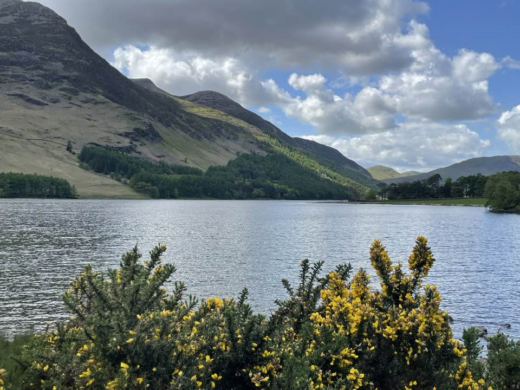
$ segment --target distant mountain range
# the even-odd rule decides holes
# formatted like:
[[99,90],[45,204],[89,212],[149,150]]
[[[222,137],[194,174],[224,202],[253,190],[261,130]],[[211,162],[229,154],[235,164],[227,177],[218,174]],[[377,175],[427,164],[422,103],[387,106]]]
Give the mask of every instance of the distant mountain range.
[[381,165],[377,165],[371,167],[367,169],[370,173],[372,177],[378,180],[391,179],[404,177],[416,175],[420,174],[422,172],[411,171],[403,172],[401,173],[392,168]]
[[197,167],[203,169],[216,165],[224,165],[244,153],[257,153],[261,155],[280,153],[302,164],[309,174],[338,183],[351,193],[363,193],[377,184],[368,171],[336,150],[314,142],[288,136],[282,130],[223,95],[208,90],[179,98],[161,90],[150,80],[129,80],[91,49],[65,20],[48,8],[38,3],[15,0],[0,0],[0,172],[38,173],[66,179],[76,186],[82,197],[139,197],[128,187],[107,177],[94,174],[80,168],[76,156],[65,150],[69,139],[76,153],[86,144],[103,146],[150,160]]
[[444,179],[451,178],[455,180],[462,176],[481,174],[487,176],[500,172],[507,171],[520,171],[520,156],[516,155],[506,155],[502,156],[484,157],[469,159],[444,168],[435,169],[429,172],[410,176],[389,178],[381,180],[386,183],[391,183],[408,182],[426,179],[438,173]]

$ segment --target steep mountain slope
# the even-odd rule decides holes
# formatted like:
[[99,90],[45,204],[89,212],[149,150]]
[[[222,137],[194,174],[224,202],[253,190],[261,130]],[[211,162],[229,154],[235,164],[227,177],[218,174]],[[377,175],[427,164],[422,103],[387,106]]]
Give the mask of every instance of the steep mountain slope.
[[481,174],[487,176],[500,172],[507,171],[520,171],[520,156],[516,155],[508,155],[504,156],[499,156],[475,158],[466,160],[447,167],[434,170],[429,172],[416,175],[399,178],[381,180],[386,183],[408,182],[426,179],[436,174],[440,174],[443,179],[445,179],[449,177],[455,180],[462,176]]
[[303,153],[311,155],[315,158],[322,164],[338,172],[348,176],[359,182],[370,186],[374,183],[369,172],[353,161],[348,159],[336,149],[320,144],[316,142],[300,138],[292,138],[277,127],[256,114],[244,108],[239,104],[230,99],[224,95],[213,91],[202,91],[194,94],[181,97],[183,99],[224,112],[249,124],[256,127],[271,136]]
[[381,180],[398,178],[410,176],[417,175],[421,174],[421,172],[411,171],[407,171],[401,173],[392,168],[385,166],[381,165],[377,165],[371,167],[367,169],[374,179]]
[[199,99],[181,99],[164,92],[147,80],[133,82],[125,77],[86,45],[76,32],[66,21],[51,10],[37,3],[14,0],[0,0],[0,171],[47,174],[65,178],[75,185],[82,196],[95,197],[132,197],[138,195],[116,181],[80,169],[75,156],[67,152],[65,146],[71,139],[75,152],[87,144],[101,145],[155,161],[187,165],[205,169],[214,165],[224,165],[241,154],[254,152],[264,155],[269,152],[278,152],[286,155],[314,173],[360,192],[375,184],[368,172],[333,149],[304,140],[293,139],[271,124],[221,95],[215,98],[216,104],[210,104],[206,93],[199,94]]
[[[193,94],[180,97],[182,100],[195,103],[200,106],[204,106],[224,113],[240,120],[260,130],[264,133],[304,154],[308,155],[317,160],[320,164],[367,186],[374,186],[375,183],[369,172],[355,162],[349,159],[335,149],[306,139],[290,137],[277,127],[256,114],[246,109],[236,102],[224,95],[214,91],[202,91]],[[157,87],[150,79],[134,79],[133,81],[137,84],[152,91],[174,98],[178,98]]]
[[187,163],[204,169],[212,165],[225,164],[237,154],[261,150],[252,137],[251,132],[218,120],[203,118],[186,111],[175,101],[168,97],[147,90],[130,81],[89,48],[63,18],[42,5],[18,0],[0,0],[0,171],[47,174],[67,179],[77,186],[81,196],[132,197],[138,195],[116,182],[84,171],[79,168],[75,157],[65,151],[65,144],[71,139],[76,151],[88,143],[106,145],[135,153],[153,160],[162,160],[178,164]]
[[211,91],[202,91],[189,95],[180,97],[181,98],[192,102],[224,112],[227,114],[242,120],[277,138],[291,143],[292,138],[283,132],[275,126],[258,115],[244,108],[239,104],[230,99],[226,96],[217,92]]

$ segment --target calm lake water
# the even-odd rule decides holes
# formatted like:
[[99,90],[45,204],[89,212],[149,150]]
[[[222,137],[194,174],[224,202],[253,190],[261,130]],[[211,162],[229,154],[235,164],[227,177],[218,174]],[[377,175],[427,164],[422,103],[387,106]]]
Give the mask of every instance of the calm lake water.
[[428,281],[438,285],[443,298],[444,309],[449,311],[455,321],[453,326],[457,336],[465,326],[483,325],[493,332],[502,324],[509,323],[512,327],[507,333],[520,339],[520,216],[492,214],[482,208],[462,207],[366,205],[270,201],[78,201],[0,200],[0,332],[12,334],[68,317],[61,302],[61,295],[72,278],[89,262],[101,270],[117,267],[122,253],[132,248],[137,243],[145,254],[158,242],[169,245],[164,261],[173,263],[179,268],[173,279],[186,281],[190,292],[201,297],[215,296],[236,297],[245,286],[250,290],[250,303],[259,311],[268,313],[275,307],[274,300],[285,295],[280,279],[285,278],[296,281],[301,259],[324,260],[326,270],[332,270],[338,263],[349,262],[356,268],[370,268],[368,253],[371,242],[379,237],[386,246],[393,260],[406,262],[417,235],[425,235],[429,240],[437,260]]

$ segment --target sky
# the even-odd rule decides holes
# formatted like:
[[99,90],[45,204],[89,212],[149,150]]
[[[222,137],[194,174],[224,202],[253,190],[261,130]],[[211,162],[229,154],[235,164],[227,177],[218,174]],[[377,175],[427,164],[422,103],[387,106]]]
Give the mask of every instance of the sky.
[[400,170],[425,171],[475,157],[520,153],[520,46],[516,43],[520,35],[520,0],[446,0],[424,1],[400,0],[39,0],[65,18],[91,47],[127,76],[134,78],[149,78],[159,87],[180,96],[203,90],[215,90],[228,96],[272,122],[290,135],[310,139],[333,147],[365,167],[381,164]]

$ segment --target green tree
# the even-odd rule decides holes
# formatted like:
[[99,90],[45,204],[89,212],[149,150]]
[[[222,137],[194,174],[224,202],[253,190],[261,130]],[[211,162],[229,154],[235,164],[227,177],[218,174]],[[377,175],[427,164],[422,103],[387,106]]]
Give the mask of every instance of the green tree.
[[260,188],[255,188],[252,193],[252,197],[255,198],[261,199],[266,197],[265,192]]
[[371,200],[376,200],[377,198],[378,193],[374,190],[373,189],[369,190],[366,196],[366,200],[373,201]]
[[485,187],[485,196],[487,200],[487,204],[493,211],[513,211],[517,209],[520,204],[520,172],[505,172],[493,175],[488,180]]
[[443,196],[446,198],[451,198],[452,196],[452,188],[453,182],[451,178],[450,177],[446,179],[443,188]]

